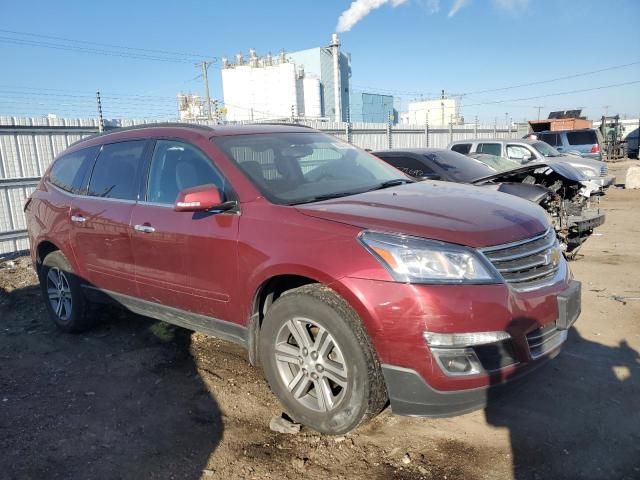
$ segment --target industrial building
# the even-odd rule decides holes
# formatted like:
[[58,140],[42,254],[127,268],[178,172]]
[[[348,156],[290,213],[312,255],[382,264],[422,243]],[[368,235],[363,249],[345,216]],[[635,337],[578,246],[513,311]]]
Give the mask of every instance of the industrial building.
[[459,112],[459,105],[457,99],[453,98],[442,98],[438,99],[416,101],[408,103],[407,111],[402,113],[400,117],[400,122],[404,124],[418,124],[422,125],[426,123],[435,126],[445,126],[451,123],[458,124],[463,122]]
[[180,93],[177,95],[178,111],[180,121],[207,119],[204,99],[200,96],[189,93]]
[[394,97],[390,95],[385,95],[375,94],[359,91],[352,91],[350,97],[350,119],[352,122],[375,123],[396,123],[396,116],[397,112],[394,108]]
[[254,49],[250,50],[248,60],[241,54],[236,55],[234,64],[224,57],[222,63],[222,85],[227,121],[253,121],[297,117],[320,118],[338,121],[347,121],[349,109],[349,84],[351,73],[349,56],[341,52],[338,36],[334,34],[330,45],[289,53],[281,52],[276,58],[270,54],[260,58]]

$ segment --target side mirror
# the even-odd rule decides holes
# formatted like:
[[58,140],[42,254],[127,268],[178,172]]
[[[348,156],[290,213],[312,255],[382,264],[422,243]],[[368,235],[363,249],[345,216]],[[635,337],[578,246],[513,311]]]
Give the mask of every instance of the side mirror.
[[207,184],[182,190],[178,195],[173,209],[178,212],[198,212],[210,210],[218,208],[225,209],[225,203],[219,190],[214,184]]

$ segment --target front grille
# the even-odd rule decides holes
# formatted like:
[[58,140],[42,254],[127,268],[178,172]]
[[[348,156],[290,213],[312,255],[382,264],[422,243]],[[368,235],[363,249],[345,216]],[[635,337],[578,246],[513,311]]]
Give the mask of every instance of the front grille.
[[557,330],[555,323],[553,323],[537,329],[529,333],[526,337],[532,359],[537,359],[560,346],[567,339],[567,330]]
[[605,177],[608,173],[608,165],[607,165],[603,163],[600,167],[600,175],[601,177]]
[[562,259],[562,254],[557,242],[554,230],[550,229],[544,233],[528,239],[518,242],[481,249],[481,251],[503,277],[505,281],[517,289],[534,289],[544,285],[553,278],[560,267]]

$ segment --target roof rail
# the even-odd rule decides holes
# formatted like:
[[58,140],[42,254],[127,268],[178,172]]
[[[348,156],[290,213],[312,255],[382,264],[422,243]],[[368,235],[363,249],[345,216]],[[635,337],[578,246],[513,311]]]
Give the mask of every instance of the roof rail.
[[117,132],[141,129],[150,128],[161,128],[165,127],[180,128],[193,128],[208,131],[214,131],[214,129],[208,125],[174,122],[160,122],[158,123],[153,123],[139,124],[126,127],[105,127],[105,131],[88,136],[69,145],[69,147],[73,146],[94,138]]
[[251,122],[253,123],[243,124],[246,125],[271,125],[278,126],[276,125],[289,126],[293,126],[302,128],[306,128],[313,129],[313,127],[307,125],[290,122]]

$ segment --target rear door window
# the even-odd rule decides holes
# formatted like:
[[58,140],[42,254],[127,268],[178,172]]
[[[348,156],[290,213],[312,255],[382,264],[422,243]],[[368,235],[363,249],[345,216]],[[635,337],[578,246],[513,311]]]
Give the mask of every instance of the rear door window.
[[556,133],[546,133],[542,134],[539,134],[539,139],[547,143],[552,146],[556,147],[557,146],[562,146],[562,141],[561,143],[560,135]]
[[567,132],[566,134],[569,145],[592,145],[598,143],[598,140],[595,132],[588,130],[586,131],[581,131]]
[[199,149],[187,143],[170,140],[160,140],[156,142],[149,174],[147,196],[147,202],[166,204],[174,204],[179,192],[185,189],[202,185],[213,184],[223,193],[225,185],[224,179],[213,165],[211,160]]
[[418,178],[427,176],[432,177],[436,176],[435,172],[424,164],[423,162],[415,158],[403,156],[381,156],[382,159],[389,164],[408,175],[412,177]]
[[456,144],[451,147],[451,150],[465,155],[469,153],[471,149],[471,144],[465,143],[467,144]]
[[104,145],[102,150],[96,161],[91,177],[88,190],[89,195],[98,197],[127,200],[136,200],[138,195],[138,177],[146,140],[128,141]]
[[83,188],[86,175],[97,153],[99,147],[90,147],[63,156],[56,160],[49,173],[49,182],[61,189],[70,193],[77,194],[82,193]]
[[498,143],[479,143],[475,152],[480,153],[485,153],[498,156],[502,156],[502,145]]

